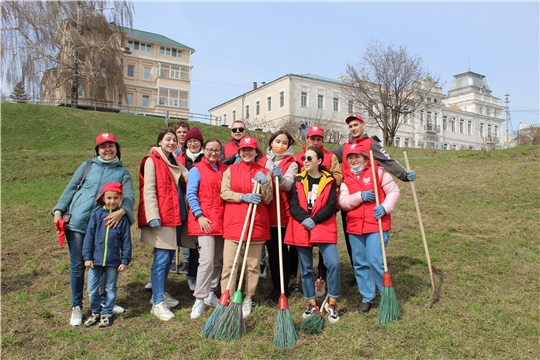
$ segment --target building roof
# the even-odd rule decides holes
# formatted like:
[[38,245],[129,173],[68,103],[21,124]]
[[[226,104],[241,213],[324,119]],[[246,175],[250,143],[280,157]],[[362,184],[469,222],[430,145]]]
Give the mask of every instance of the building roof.
[[122,30],[126,32],[126,37],[132,39],[140,40],[158,44],[173,46],[179,48],[189,50],[193,53],[196,51],[192,48],[176,41],[162,35],[144,31],[140,30],[123,27],[118,27]]
[[458,75],[454,75],[454,79],[449,88],[449,95],[452,95],[465,92],[470,92],[470,91],[486,93],[490,94],[491,92],[490,88],[488,84],[485,80],[485,77],[486,76],[469,71]]

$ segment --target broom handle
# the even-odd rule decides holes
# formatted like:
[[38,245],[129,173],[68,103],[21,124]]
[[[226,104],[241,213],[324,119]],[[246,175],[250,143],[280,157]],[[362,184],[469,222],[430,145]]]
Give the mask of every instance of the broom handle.
[[[376,206],[380,205],[379,202],[377,179],[374,159],[373,156],[373,152],[374,151],[370,150],[370,160],[371,164],[373,181],[374,185],[374,189],[376,200]],[[380,218],[379,217],[378,222],[382,251],[384,267],[384,272],[388,272],[387,264],[385,247],[384,240],[384,236],[382,226],[382,222]]]
[[[241,272],[238,284],[238,290],[240,290],[244,275],[247,262],[249,248],[252,236],[252,234],[254,226],[254,221],[256,213],[257,205],[255,204],[254,203],[252,211],[250,224],[248,234],[245,251]],[[255,185],[256,193],[260,192],[259,191],[260,185],[257,181]],[[260,258],[260,253],[259,256]]]
[[[436,288],[435,283],[434,276],[431,263],[429,251],[424,229],[420,210],[414,183],[413,181],[410,181],[411,188],[414,201],[418,218],[420,228],[424,247],[429,271],[432,284],[433,291],[436,292]],[[410,167],[408,159],[407,152],[405,151],[403,152],[407,169],[407,171],[410,171]]]
[[[234,289],[230,289],[234,275],[236,274],[236,268],[240,253],[245,234],[249,219],[249,214],[250,216],[253,206],[253,204],[249,203],[248,207],[245,220],[243,226],[239,242],[237,248],[231,271],[231,275],[230,275],[226,289],[227,290],[231,291]],[[257,183],[255,184],[254,185],[253,192],[251,193],[256,193],[256,191],[258,191]]]
[[279,183],[279,179],[276,175],[275,179],[276,193],[277,220],[278,226],[278,248],[279,260],[280,282],[280,286],[281,294],[285,293],[284,281],[283,266],[282,241],[281,222],[280,200]]

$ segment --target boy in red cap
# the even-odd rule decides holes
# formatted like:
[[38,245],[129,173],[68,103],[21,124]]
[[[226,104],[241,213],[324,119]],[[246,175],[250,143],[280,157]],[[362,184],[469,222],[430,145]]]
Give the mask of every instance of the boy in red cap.
[[[92,314],[83,325],[88,326],[93,325],[99,321],[99,327],[106,327],[111,325],[114,306],[116,302],[118,273],[124,271],[131,260],[132,247],[129,220],[123,216],[116,227],[107,226],[103,219],[112,212],[118,209],[122,201],[122,183],[105,183],[102,189],[101,195],[97,198],[96,202],[103,206],[92,213],[84,240],[82,252],[85,266],[89,268],[87,284]],[[106,295],[104,305],[102,308],[102,297],[99,289],[102,283],[102,276]]]

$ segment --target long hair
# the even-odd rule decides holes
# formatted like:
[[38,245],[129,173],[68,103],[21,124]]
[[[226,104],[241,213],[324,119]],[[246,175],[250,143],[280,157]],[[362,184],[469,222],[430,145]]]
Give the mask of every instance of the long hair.
[[165,136],[165,135],[169,133],[174,135],[174,136],[176,140],[176,135],[174,130],[170,128],[167,128],[163,130],[158,134],[156,145],[157,146],[159,146],[159,144],[163,139]]
[[268,143],[268,147],[271,148],[272,144],[271,146],[272,142],[276,139],[276,137],[282,134],[286,135],[289,143],[288,148],[294,145],[295,143],[295,141],[293,137],[285,130],[279,130],[275,132],[274,132],[270,138]]
[[[311,146],[307,148],[306,149],[306,153],[309,149],[310,150],[316,153],[318,159],[324,160],[324,154],[320,148],[312,146]],[[328,172],[328,169],[324,166],[322,160],[318,167],[319,172],[320,171],[323,170],[327,172]]]

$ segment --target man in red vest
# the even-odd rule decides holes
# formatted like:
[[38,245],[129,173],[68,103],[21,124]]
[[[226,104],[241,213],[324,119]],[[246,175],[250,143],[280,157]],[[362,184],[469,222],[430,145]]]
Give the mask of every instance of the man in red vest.
[[220,161],[221,162],[227,165],[232,165],[238,158],[239,160],[238,153],[240,140],[247,135],[247,130],[245,125],[241,120],[237,120],[232,123],[231,128],[231,141],[223,146],[221,154]]

